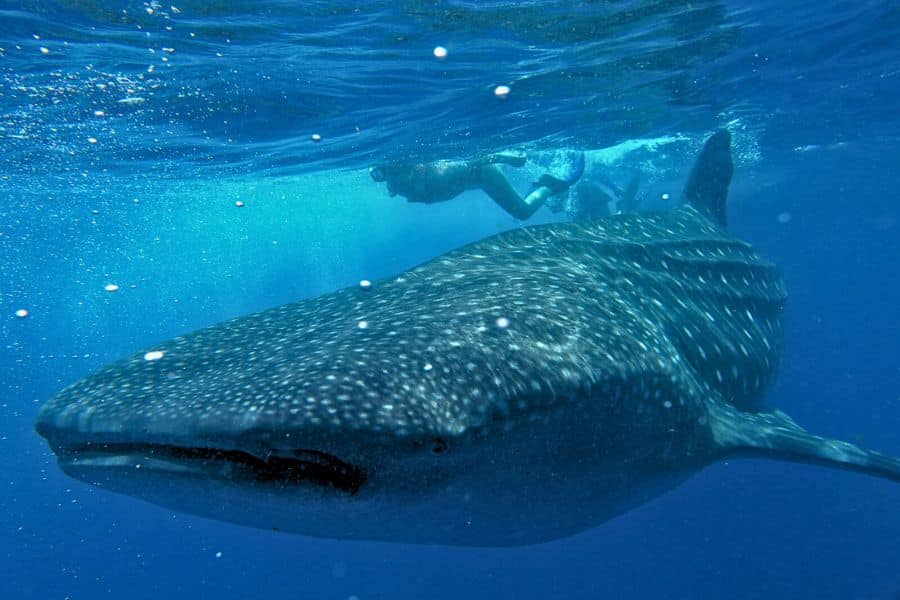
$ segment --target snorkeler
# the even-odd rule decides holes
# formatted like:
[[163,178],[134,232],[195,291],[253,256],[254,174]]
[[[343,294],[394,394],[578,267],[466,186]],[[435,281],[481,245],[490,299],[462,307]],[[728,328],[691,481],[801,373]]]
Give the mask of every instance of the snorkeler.
[[449,200],[468,190],[481,189],[502,208],[516,219],[527,220],[552,196],[564,193],[581,175],[584,169],[584,152],[571,152],[566,155],[568,159],[563,173],[558,176],[547,174],[541,176],[530,193],[523,197],[514,189],[505,176],[501,164],[507,164],[518,167],[525,165],[525,156],[513,154],[499,154],[475,160],[442,160],[433,162],[413,164],[396,163],[377,166],[370,169],[370,176],[377,182],[386,182],[390,196],[403,195],[408,201],[431,204]]
[[620,187],[603,173],[601,169],[596,167],[589,170],[588,174],[583,177],[573,189],[573,193],[567,198],[548,203],[549,208],[555,213],[564,210],[571,219],[576,221],[606,217],[615,214],[623,214],[636,212],[640,203],[638,192],[640,184],[640,174],[636,173],[631,178],[625,188]]

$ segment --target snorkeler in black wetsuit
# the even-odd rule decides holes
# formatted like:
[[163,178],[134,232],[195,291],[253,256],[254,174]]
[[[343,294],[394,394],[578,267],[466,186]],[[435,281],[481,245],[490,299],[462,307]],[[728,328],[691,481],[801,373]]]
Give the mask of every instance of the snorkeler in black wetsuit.
[[573,193],[564,204],[560,203],[556,206],[551,206],[551,210],[557,211],[565,210],[569,217],[577,221],[605,217],[615,214],[624,214],[637,212],[640,201],[638,197],[640,182],[640,173],[636,173],[630,178],[626,187],[622,188],[614,182],[598,167],[593,167],[578,183],[573,189]]
[[571,156],[571,164],[564,178],[558,178],[548,174],[542,175],[535,184],[534,189],[524,197],[520,196],[508,181],[500,164],[522,166],[525,162],[525,156],[500,154],[477,160],[442,160],[433,162],[412,164],[398,163],[381,165],[370,169],[370,176],[377,182],[386,182],[390,196],[401,195],[411,202],[435,203],[449,200],[468,190],[482,189],[502,208],[516,219],[525,220],[531,217],[549,197],[566,191],[582,174],[584,167],[584,153],[575,151]]

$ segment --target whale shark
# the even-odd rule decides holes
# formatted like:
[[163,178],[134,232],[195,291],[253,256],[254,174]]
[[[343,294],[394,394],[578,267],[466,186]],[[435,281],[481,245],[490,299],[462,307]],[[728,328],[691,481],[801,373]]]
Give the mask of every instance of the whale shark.
[[729,133],[722,129],[707,139],[690,173],[679,207],[660,213],[614,215],[590,221],[525,227],[493,236],[448,253],[398,275],[227,321],[147,348],[70,385],[43,406],[35,423],[67,475],[95,486],[172,509],[217,520],[323,538],[467,546],[515,546],[548,542],[592,528],[670,490],[713,462],[734,457],[760,457],[833,466],[900,481],[900,460],[812,434],[763,401],[781,361],[786,290],[776,267],[726,230],[726,199],[733,171]]

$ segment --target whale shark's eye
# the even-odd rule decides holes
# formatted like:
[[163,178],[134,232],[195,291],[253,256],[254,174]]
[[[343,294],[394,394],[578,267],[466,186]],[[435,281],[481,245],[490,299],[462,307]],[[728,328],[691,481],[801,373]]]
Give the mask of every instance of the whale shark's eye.
[[436,455],[443,454],[447,450],[448,446],[447,441],[441,438],[434,438],[432,441],[432,453]]

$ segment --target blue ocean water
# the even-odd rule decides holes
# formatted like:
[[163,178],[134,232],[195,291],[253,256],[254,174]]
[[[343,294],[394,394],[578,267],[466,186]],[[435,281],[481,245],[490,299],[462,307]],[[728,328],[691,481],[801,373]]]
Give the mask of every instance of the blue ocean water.
[[[372,598],[541,597],[897,599],[900,595],[900,485],[890,482],[804,465],[748,460],[716,464],[663,497],[591,531],[541,546],[507,549],[470,549],[316,540],[217,523],[104,492],[65,477],[32,425],[40,405],[67,384],[134,350],[215,322],[400,271],[470,241],[521,225],[477,192],[433,206],[407,204],[370,180],[366,168],[384,160],[470,157],[514,149],[536,156],[562,148],[582,149],[618,182],[640,169],[646,206],[664,205],[662,194],[677,196],[701,140],[717,127],[728,127],[734,136],[736,169],[730,200],[729,228],[780,266],[789,290],[785,362],[768,399],[811,430],[900,456],[900,370],[897,363],[900,152],[900,10],[891,2],[656,1],[646,2],[277,2],[26,2],[0,2],[0,484],[0,595],[5,598]],[[528,224],[563,218],[543,209]],[[448,49],[443,61],[432,54],[437,45]],[[513,183],[527,186],[527,168]]]

